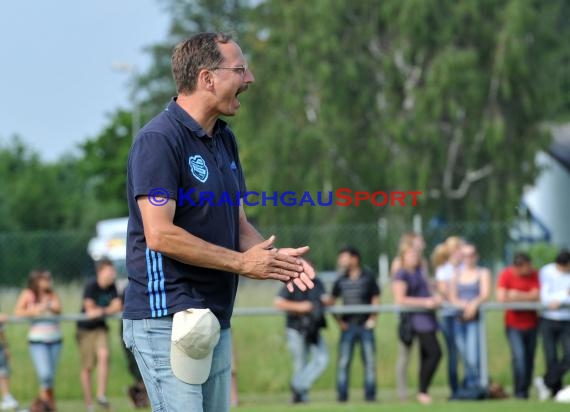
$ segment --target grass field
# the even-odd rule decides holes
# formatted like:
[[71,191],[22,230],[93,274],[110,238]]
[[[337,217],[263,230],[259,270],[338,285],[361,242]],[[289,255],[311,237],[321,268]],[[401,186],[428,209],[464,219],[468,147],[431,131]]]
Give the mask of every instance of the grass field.
[[[288,388],[291,369],[290,358],[284,340],[284,320],[282,316],[258,316],[254,317],[233,317],[233,336],[237,361],[238,383],[241,403],[239,411],[273,411],[290,410]],[[395,393],[395,362],[397,347],[395,314],[382,314],[376,327],[378,384],[380,403],[371,406],[362,402],[362,370],[359,352],[355,354],[351,377],[351,402],[340,406],[334,401],[336,345],[338,338],[338,329],[331,318],[324,334],[329,345],[331,362],[325,373],[315,384],[311,404],[293,407],[298,411],[364,411],[396,408],[402,411],[421,410],[421,406],[414,403],[402,404],[398,402]],[[79,357],[74,337],[75,327],[74,323],[63,323],[64,344],[56,382],[56,391],[61,411],[82,411],[81,392],[79,381]],[[10,324],[6,329],[11,348],[12,391],[19,400],[28,403],[36,394],[37,387],[33,369],[28,353],[26,338],[28,324]],[[484,407],[485,412],[507,408],[516,408],[518,412],[529,410],[561,410],[569,407],[551,403],[500,401],[469,403],[450,403],[445,401],[447,395],[444,358],[434,379],[433,385],[436,402],[429,410],[455,411],[460,408],[466,412]],[[503,329],[502,313],[494,312],[486,318],[489,352],[489,369],[493,380],[503,384],[508,390],[511,382],[510,355]],[[132,383],[121,346],[117,320],[110,320],[112,353],[108,392],[115,406],[114,411],[131,410],[125,394],[126,388]],[[278,284],[266,282],[242,282],[238,296],[237,306],[271,306]],[[77,313],[80,303],[81,287],[76,285],[62,286],[56,285],[64,303],[64,313]],[[0,312],[11,312],[17,295],[16,291],[1,290],[0,295]],[[409,369],[410,394],[414,392],[417,370],[416,354]],[[540,346],[537,352],[535,369],[537,374],[543,373],[543,359]],[[387,303],[392,300],[387,290],[382,300]]]
[[[435,412],[454,412],[459,410],[463,412],[501,412],[514,410],[518,412],[555,412],[568,410],[568,404],[542,403],[535,401],[527,401],[523,402],[511,400],[455,403],[442,401],[437,401],[428,407],[413,403],[378,402],[373,404],[367,404],[357,401],[344,404],[340,404],[323,401],[317,401],[304,405],[289,405],[284,396],[273,396],[260,399],[260,398],[246,396],[244,402],[234,410],[241,412],[333,412],[337,411],[350,412],[369,412],[381,410],[388,411],[396,410],[400,412],[422,412],[427,410]],[[77,400],[65,400],[58,403],[58,412],[77,412],[84,409],[82,401]],[[123,412],[132,411],[133,409],[124,397],[110,398],[113,406],[113,412]]]

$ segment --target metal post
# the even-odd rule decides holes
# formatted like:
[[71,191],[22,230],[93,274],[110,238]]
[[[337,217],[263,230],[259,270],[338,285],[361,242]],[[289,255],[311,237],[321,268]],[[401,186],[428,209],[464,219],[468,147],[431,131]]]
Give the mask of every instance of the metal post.
[[422,219],[421,215],[417,214],[414,214],[413,219],[413,231],[416,233],[421,235],[422,233]]
[[136,87],[136,83],[138,72],[138,70],[136,66],[130,63],[122,62],[116,62],[111,65],[113,70],[129,74],[133,83],[130,95],[131,102],[133,106],[132,111],[132,118],[131,122],[132,134],[132,140],[134,141],[138,132],[140,128],[140,107],[138,99],[138,88]]
[[482,305],[479,310],[479,321],[480,325],[479,330],[480,352],[479,356],[480,360],[479,370],[480,374],[480,384],[482,388],[487,388],[489,383],[488,368],[488,353],[487,348],[486,329],[486,325],[485,321],[486,313],[485,307]]
[[378,257],[378,281],[380,285],[384,285],[389,279],[389,258],[386,252],[387,239],[388,235],[388,222],[386,218],[378,218],[378,232],[380,248],[380,253]]

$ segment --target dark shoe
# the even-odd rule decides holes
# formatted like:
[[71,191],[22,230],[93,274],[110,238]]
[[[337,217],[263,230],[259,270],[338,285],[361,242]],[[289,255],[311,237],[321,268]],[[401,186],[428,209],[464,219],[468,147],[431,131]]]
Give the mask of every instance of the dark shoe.
[[295,390],[293,386],[291,384],[290,389],[292,393],[291,402],[289,403],[294,404],[303,403],[303,397],[301,393]]
[[491,383],[488,388],[489,396],[492,399],[505,399],[509,398],[509,396],[505,391],[502,385],[495,383]]
[[128,395],[132,402],[135,408],[147,408],[150,406],[148,396],[144,384],[136,384],[129,387],[128,391]]
[[49,403],[39,398],[38,398],[34,400],[30,406],[29,411],[32,412],[53,412]]

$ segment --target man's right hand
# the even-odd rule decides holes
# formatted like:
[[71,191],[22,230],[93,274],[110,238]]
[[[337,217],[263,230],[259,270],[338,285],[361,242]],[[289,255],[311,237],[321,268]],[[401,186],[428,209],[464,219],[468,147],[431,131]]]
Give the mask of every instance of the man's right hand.
[[280,253],[278,249],[272,247],[276,236],[271,237],[243,252],[243,257],[241,275],[254,279],[272,279],[279,280],[286,283],[299,277],[304,271],[301,259],[298,257]]

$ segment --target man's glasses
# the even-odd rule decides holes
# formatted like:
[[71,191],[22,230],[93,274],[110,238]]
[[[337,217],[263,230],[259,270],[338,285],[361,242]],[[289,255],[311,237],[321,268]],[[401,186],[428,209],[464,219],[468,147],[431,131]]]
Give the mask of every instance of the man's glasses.
[[243,77],[248,69],[247,65],[244,64],[244,65],[233,67],[215,67],[210,70],[231,70],[239,74]]

